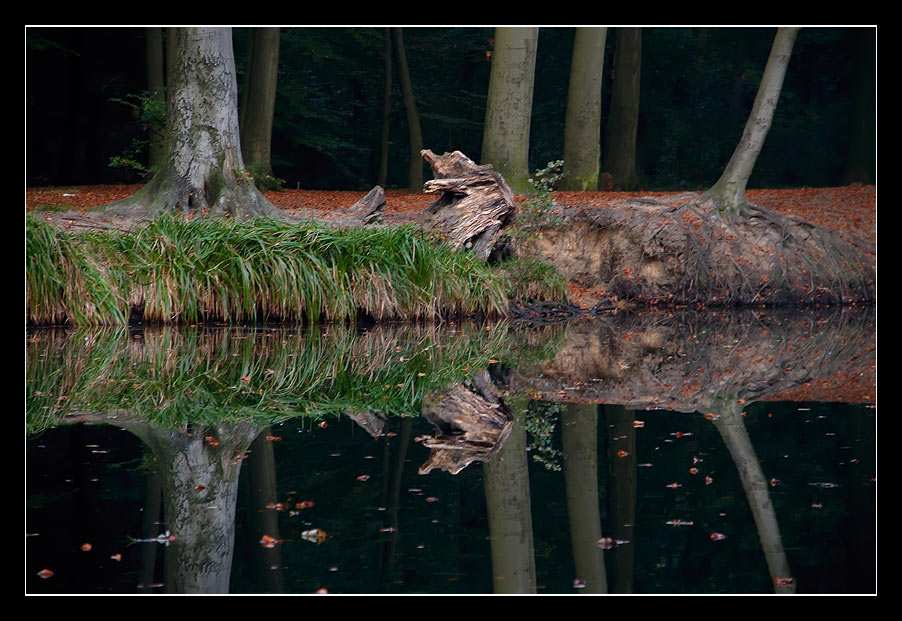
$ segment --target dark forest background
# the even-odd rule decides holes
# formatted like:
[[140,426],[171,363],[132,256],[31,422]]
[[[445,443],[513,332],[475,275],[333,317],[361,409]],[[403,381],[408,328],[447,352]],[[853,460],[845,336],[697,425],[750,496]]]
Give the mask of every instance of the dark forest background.
[[[27,186],[135,183],[143,180],[136,170],[110,167],[110,159],[128,151],[145,126],[134,109],[122,102],[146,90],[145,28],[26,28],[26,182]],[[638,180],[642,189],[706,189],[718,178],[737,143],[757,90],[774,35],[775,28],[695,28],[643,28],[637,159]],[[377,181],[384,73],[383,28],[283,27],[281,31],[279,77],[272,145],[273,172],[289,188],[337,190],[371,188]],[[812,187],[875,182],[876,126],[876,28],[804,28],[798,36],[775,119],[748,187]],[[404,28],[404,42],[426,149],[439,153],[458,149],[479,162],[492,46],[492,28]],[[531,129],[530,170],[562,157],[564,122],[574,27],[542,27],[539,35]],[[396,78],[391,111],[389,187],[406,187],[409,150],[406,116]],[[233,29],[239,89],[242,88],[249,28]],[[602,122],[607,119],[615,36],[608,29]]]

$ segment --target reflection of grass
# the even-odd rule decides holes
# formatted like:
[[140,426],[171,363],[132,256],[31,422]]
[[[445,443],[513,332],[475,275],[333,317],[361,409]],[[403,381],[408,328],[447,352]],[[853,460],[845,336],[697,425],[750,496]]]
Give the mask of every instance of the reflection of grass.
[[313,224],[291,225],[269,220],[242,222],[208,219],[192,222],[170,216],[159,218],[133,232],[65,233],[37,219],[26,218],[28,320],[39,325],[66,322],[79,325],[125,324],[131,309],[142,309],[144,321],[190,323],[213,320],[233,323],[258,320],[308,321],[353,319],[359,309],[378,319],[428,317],[475,312],[502,315],[508,306],[503,274],[467,253],[456,252],[410,227],[328,228]]
[[378,328],[357,336],[355,328],[337,324],[325,330],[157,328],[131,337],[126,329],[96,333],[41,330],[29,335],[26,364],[27,386],[27,430],[36,431],[61,421],[67,414],[138,415],[166,427],[252,418],[264,424],[299,416],[319,417],[350,411],[367,411],[390,415],[419,415],[424,395],[467,378],[493,361],[516,364],[520,357],[534,358],[547,352],[547,342],[520,352],[516,333],[499,324],[489,329],[475,324],[457,328],[410,325]]

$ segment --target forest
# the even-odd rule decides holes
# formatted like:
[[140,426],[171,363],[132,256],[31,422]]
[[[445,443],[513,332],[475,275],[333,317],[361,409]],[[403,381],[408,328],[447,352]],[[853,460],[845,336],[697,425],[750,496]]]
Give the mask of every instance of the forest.
[[[135,144],[145,140],[155,111],[139,104],[148,91],[146,28],[50,28],[26,29],[26,186],[141,182],[143,172],[128,166],[110,167],[111,158],[133,159],[146,168],[146,149],[133,153]],[[663,28],[641,28],[640,82],[635,137],[636,189],[706,189],[717,179],[736,143],[757,90],[775,28]],[[386,71],[386,28],[282,27],[279,34],[278,78],[272,127],[272,172],[288,189],[367,190],[379,181]],[[876,122],[876,29],[871,27],[811,27],[800,30],[770,133],[748,187],[820,187],[875,182]],[[462,27],[400,28],[423,147],[437,153],[458,150],[480,162],[494,34],[494,28]],[[541,27],[538,31],[529,141],[529,171],[563,157],[565,112],[575,27]],[[385,187],[407,188],[411,151],[397,54],[393,56],[387,143],[389,164]],[[602,136],[610,130],[617,30],[608,27],[605,45],[602,96]],[[240,98],[244,94],[251,27],[232,29]],[[608,141],[602,138],[603,160]]]

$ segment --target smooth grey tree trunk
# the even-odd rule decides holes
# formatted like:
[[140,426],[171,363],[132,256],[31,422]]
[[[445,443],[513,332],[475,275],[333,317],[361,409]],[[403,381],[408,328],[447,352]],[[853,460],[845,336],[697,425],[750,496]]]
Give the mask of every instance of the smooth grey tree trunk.
[[271,153],[271,143],[278,74],[280,28],[277,27],[251,28],[248,45],[247,70],[239,120],[242,154],[246,167],[264,179],[258,180],[258,187],[269,187],[265,180],[265,175],[272,176]]
[[605,145],[605,169],[613,176],[613,189],[618,190],[633,190],[638,186],[636,172],[636,146],[640,93],[641,51],[642,33],[641,28],[617,28],[614,62],[611,107],[607,129]]
[[420,154],[423,149],[423,139],[412,86],[407,63],[403,40],[402,28],[392,28],[392,36],[395,52],[397,58],[399,79],[401,85],[402,97],[406,112],[409,132],[410,158],[408,177],[408,188],[414,192],[421,192],[423,184],[423,162]]
[[495,29],[495,40],[492,58],[481,158],[482,164],[491,164],[496,171],[500,173],[515,193],[528,193],[530,189],[528,156],[535,67],[538,38],[538,28],[499,27]]
[[736,220],[741,214],[747,203],[745,193],[747,184],[771,126],[795,40],[800,28],[778,28],[774,41],[756,97],[741,138],[721,177],[707,193],[726,217],[731,220]]
[[598,186],[601,150],[601,97],[606,36],[607,28],[587,27],[578,27],[575,33],[564,130],[564,176],[560,183],[560,189],[574,191],[595,191]]

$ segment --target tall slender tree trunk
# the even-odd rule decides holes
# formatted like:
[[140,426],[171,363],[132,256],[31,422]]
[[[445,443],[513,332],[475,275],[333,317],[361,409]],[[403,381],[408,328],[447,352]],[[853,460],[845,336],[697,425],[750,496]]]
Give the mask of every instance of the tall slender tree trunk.
[[392,28],[392,37],[398,64],[398,70],[402,93],[402,97],[407,115],[410,144],[410,160],[408,176],[408,186],[411,191],[421,192],[423,184],[423,162],[420,154],[423,149],[423,142],[419,119],[416,108],[415,99],[406,59],[401,28]]
[[530,192],[529,179],[529,142],[536,56],[538,39],[538,28],[523,28],[501,27],[495,29],[495,40],[488,93],[481,159],[482,164],[491,164],[504,178],[516,193],[526,193]]
[[392,81],[392,40],[390,28],[384,28],[385,48],[385,74],[382,106],[382,131],[380,145],[380,154],[377,186],[386,187],[388,171],[390,117]]
[[617,28],[616,47],[614,59],[612,97],[605,144],[605,169],[613,176],[613,189],[618,190],[631,190],[638,187],[636,172],[636,142],[639,110],[642,28]]
[[[162,27],[147,27],[146,32],[146,44],[147,88],[157,102],[165,102],[164,63],[164,49]],[[164,128],[151,125],[148,129],[148,169],[158,170],[161,164],[163,155],[163,134]]]
[[792,50],[799,28],[778,28],[753,106],[738,144],[721,177],[707,193],[728,220],[734,221],[739,218],[747,204],[745,193],[747,183],[751,175],[773,120]]
[[272,187],[271,143],[278,74],[280,28],[276,27],[251,28],[248,45],[247,68],[239,120],[242,154],[246,167],[258,177],[257,184],[261,189]]
[[559,189],[575,191],[593,191],[597,189],[601,154],[601,96],[606,36],[607,28],[594,28],[582,27],[576,29],[570,76],[564,132],[564,175]]

